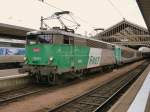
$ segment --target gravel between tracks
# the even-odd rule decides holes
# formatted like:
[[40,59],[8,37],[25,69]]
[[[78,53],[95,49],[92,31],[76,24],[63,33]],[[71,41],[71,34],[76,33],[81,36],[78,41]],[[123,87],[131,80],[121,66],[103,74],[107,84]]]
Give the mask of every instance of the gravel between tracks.
[[47,108],[54,107],[59,104],[76,96],[96,86],[101,84],[101,85],[108,82],[113,79],[121,75],[126,73],[130,70],[133,69],[142,63],[144,62],[142,61],[138,62],[137,62],[128,66],[123,67],[120,69],[112,71],[114,72],[107,73],[103,75],[98,76],[94,78],[81,82],[77,84],[71,85],[67,87],[62,88],[52,92],[37,96],[30,97],[20,101],[11,103],[2,107],[0,107],[0,112],[44,112],[49,109]]

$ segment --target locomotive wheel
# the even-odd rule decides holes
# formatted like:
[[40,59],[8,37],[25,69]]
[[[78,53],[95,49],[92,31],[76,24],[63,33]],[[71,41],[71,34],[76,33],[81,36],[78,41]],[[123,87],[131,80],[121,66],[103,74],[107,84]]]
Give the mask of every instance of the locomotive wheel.
[[62,81],[61,78],[60,79],[59,74],[53,74],[53,77],[50,83],[53,85],[60,85],[64,83],[63,79]]

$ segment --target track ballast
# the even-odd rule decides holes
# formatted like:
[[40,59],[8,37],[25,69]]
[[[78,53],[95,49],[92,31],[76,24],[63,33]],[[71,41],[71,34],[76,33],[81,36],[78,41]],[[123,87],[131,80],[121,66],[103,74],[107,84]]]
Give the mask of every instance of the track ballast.
[[144,70],[147,67],[148,63],[149,62],[145,62],[145,63],[139,66],[135,69],[131,71],[127,74],[119,77],[112,81],[99,87],[97,87],[87,92],[82,94],[83,95],[78,96],[75,98],[69,101],[64,103],[64,104],[59,105],[55,108],[49,110],[49,112],[100,112],[106,111],[119,96],[121,94],[133,83]]

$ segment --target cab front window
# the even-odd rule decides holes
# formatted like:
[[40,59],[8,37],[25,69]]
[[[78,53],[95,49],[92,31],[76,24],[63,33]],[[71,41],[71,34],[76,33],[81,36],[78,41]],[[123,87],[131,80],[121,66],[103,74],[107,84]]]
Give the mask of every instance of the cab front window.
[[52,44],[53,42],[53,40],[52,35],[38,35],[37,38],[38,38],[37,42],[40,43],[47,43]]
[[44,44],[44,43],[48,44],[52,44],[53,42],[53,35],[28,35],[27,38],[27,44],[37,44],[41,43]]

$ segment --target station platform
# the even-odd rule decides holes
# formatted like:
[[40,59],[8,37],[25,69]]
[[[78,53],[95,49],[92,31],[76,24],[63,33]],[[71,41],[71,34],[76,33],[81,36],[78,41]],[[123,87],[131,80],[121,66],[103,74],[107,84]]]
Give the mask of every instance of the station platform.
[[141,75],[127,91],[127,93],[126,91],[117,102],[110,108],[108,112],[150,112],[150,63],[149,65]]
[[0,77],[4,77],[8,76],[19,75],[21,73],[19,73],[17,68],[15,69],[8,69],[0,70]]
[[18,69],[7,69],[3,70],[0,70],[0,92],[4,92],[2,91],[6,92],[5,91],[13,89],[19,87],[26,85],[29,83],[30,83],[30,78],[29,78],[27,73],[21,74],[18,72]]

